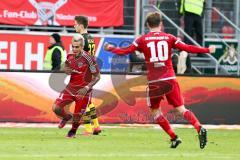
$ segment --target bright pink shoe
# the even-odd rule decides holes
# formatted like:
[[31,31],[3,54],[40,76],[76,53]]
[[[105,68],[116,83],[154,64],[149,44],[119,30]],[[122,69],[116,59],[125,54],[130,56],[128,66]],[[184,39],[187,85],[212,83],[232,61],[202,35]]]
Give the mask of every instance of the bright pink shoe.
[[93,133],[93,135],[99,135],[97,134],[101,133],[101,131],[102,131],[100,127],[96,127],[98,128],[94,128]]

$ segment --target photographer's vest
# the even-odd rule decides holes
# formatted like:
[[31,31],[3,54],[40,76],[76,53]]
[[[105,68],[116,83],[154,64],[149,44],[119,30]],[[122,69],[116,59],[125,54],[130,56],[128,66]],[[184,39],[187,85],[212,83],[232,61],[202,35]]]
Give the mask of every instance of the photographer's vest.
[[43,69],[46,70],[51,70],[52,68],[52,55],[55,48],[56,50],[56,48],[60,50],[61,54],[61,64],[64,63],[65,59],[65,51],[61,48],[63,47],[58,46],[54,46],[54,47],[48,50],[45,56],[44,61]]
[[202,15],[204,4],[204,0],[181,0],[180,13],[183,14],[184,14],[185,11],[188,12],[196,14],[200,16]]

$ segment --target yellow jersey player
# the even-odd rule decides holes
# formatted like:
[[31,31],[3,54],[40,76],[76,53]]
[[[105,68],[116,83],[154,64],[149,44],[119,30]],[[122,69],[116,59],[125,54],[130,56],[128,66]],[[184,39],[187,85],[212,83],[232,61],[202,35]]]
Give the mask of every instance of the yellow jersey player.
[[[87,17],[83,16],[79,15],[81,16],[75,16],[74,23],[74,27],[77,33],[80,33],[84,38],[85,42],[84,51],[88,52],[90,55],[94,57],[95,55],[95,45],[94,38],[89,34],[87,30],[88,26],[88,21]],[[96,109],[93,103],[90,103],[87,107],[86,111],[83,117],[84,127],[85,125],[85,130],[83,133],[83,134],[88,135],[92,134],[97,135],[101,132],[96,111]],[[92,128],[91,122],[93,123],[93,127]]]

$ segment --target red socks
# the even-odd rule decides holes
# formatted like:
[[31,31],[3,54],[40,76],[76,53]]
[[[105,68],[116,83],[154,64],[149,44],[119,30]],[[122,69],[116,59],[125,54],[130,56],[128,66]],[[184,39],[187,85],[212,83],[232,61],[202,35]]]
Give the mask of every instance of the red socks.
[[72,125],[71,131],[72,130],[76,131],[80,125],[81,124],[77,122],[73,122]]
[[73,121],[71,130],[72,130],[76,131],[80,125],[81,115],[82,117],[82,115],[75,113],[73,115]]
[[194,114],[195,113],[190,112],[192,111],[187,110],[183,113],[183,117],[191,124],[192,124],[197,131],[198,133],[200,131],[201,125],[200,123]]
[[[177,137],[175,133],[171,127],[169,121],[162,115],[160,115],[156,120],[157,124],[159,124],[162,128],[171,138],[171,139],[175,139]],[[200,123],[196,117],[191,111],[187,110],[183,113],[183,117],[191,124],[192,124],[197,131],[198,132],[199,132],[201,128],[201,124]]]
[[177,137],[170,125],[169,121],[162,115],[160,115],[156,120],[157,124],[159,124],[162,128],[171,138],[171,139],[175,139]]

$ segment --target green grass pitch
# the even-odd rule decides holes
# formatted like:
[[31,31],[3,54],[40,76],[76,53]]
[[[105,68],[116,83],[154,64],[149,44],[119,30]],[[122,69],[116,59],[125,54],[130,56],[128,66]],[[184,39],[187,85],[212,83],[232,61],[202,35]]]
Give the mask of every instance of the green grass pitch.
[[[224,159],[235,160],[240,159],[240,130],[218,130],[214,129],[208,130],[208,140],[209,142],[205,149],[200,149],[196,133],[194,129],[176,129],[177,134],[178,134],[184,142],[176,149],[171,149],[168,136],[160,129],[148,128],[138,128],[104,128],[104,129],[101,135],[88,137],[78,134],[77,138],[71,139],[64,138],[68,130],[69,129],[45,128],[0,128],[0,160],[72,160],[76,159],[103,160],[147,160],[145,159],[154,160],[166,159],[170,160],[220,160]],[[80,127],[80,132],[83,130]]]

